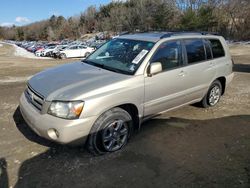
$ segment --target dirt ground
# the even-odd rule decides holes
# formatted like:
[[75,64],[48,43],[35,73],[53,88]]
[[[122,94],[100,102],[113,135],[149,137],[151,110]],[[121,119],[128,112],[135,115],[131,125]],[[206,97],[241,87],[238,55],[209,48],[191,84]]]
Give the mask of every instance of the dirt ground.
[[235,61],[235,78],[216,108],[204,109],[193,106],[188,106],[162,115],[143,124],[141,131],[134,136],[123,150],[109,155],[94,157],[82,148],[72,148],[55,144],[36,136],[27,126],[20,115],[18,108],[19,98],[25,87],[26,80],[35,73],[50,67],[72,62],[77,60],[33,60],[13,56],[13,47],[6,45],[0,48],[0,188],[15,187],[19,188],[72,187],[162,187],[250,187],[250,46],[232,46],[231,51]]

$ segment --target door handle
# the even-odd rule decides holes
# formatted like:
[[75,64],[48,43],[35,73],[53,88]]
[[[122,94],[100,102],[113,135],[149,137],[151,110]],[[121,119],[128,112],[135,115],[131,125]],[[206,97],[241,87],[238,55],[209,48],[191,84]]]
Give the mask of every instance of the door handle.
[[185,72],[183,71],[182,71],[178,74],[180,77],[184,77],[185,76]]

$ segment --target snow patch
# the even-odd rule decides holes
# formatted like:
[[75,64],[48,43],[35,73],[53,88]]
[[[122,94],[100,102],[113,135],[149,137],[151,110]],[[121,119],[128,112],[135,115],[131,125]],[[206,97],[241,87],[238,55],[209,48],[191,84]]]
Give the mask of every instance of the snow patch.
[[12,77],[8,76],[4,79],[0,79],[0,83],[11,83],[24,82],[28,81],[31,77],[32,76],[20,77]]
[[28,58],[33,59],[51,59],[53,58],[45,57],[40,57],[34,56],[36,55],[32,53],[14,44],[6,42],[0,41],[0,47],[2,47],[4,43],[5,44],[12,45],[15,49],[14,55],[20,57]]
[[17,56],[26,58],[35,59],[50,59],[52,58],[44,57],[40,57],[34,56],[36,55],[22,48],[15,45],[13,45],[15,49],[14,55]]

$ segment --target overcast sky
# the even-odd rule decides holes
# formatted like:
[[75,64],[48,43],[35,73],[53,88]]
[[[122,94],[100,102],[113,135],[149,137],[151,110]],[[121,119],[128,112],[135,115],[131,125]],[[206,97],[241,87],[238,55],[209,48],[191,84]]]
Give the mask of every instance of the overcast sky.
[[90,5],[96,5],[98,8],[100,4],[106,4],[112,1],[110,0],[1,0],[0,5],[0,26],[9,26],[14,24],[17,25],[24,25],[36,21],[42,20],[48,18],[53,15],[61,15],[65,17],[71,17],[69,16],[79,15],[83,11]]

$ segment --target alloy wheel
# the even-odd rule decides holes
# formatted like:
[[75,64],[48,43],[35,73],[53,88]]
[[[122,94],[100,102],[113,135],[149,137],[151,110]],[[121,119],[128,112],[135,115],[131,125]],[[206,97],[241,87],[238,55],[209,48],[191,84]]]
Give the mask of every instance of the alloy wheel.
[[221,91],[219,86],[215,85],[211,90],[209,96],[209,104],[212,106],[216,105],[219,101],[221,95]]
[[128,127],[127,123],[122,120],[116,120],[106,126],[102,133],[102,142],[104,147],[106,151],[112,152],[118,150],[124,146],[126,144],[128,136]]

